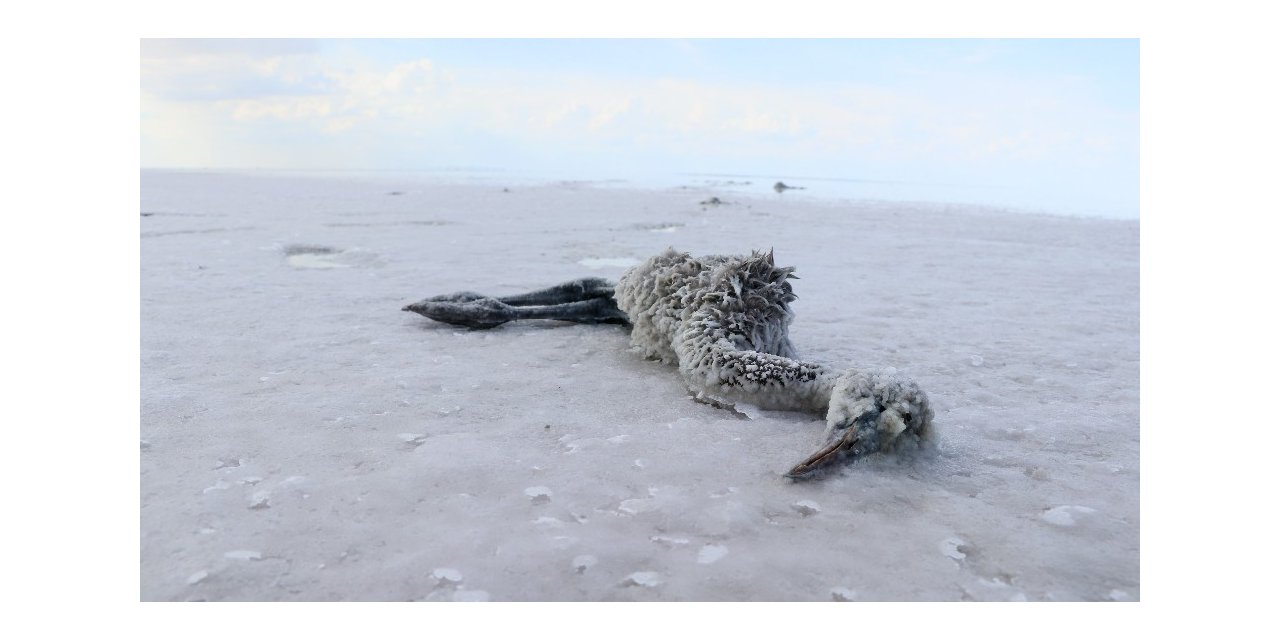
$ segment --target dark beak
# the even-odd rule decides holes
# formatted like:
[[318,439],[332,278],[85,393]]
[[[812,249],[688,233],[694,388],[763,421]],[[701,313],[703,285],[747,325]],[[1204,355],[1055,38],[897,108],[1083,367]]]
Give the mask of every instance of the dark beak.
[[847,458],[855,458],[873,448],[859,445],[869,436],[873,439],[878,430],[878,421],[880,410],[866,412],[858,417],[852,426],[839,432],[834,433],[831,438],[824,446],[786,473],[785,477],[795,480],[810,479],[822,471]]

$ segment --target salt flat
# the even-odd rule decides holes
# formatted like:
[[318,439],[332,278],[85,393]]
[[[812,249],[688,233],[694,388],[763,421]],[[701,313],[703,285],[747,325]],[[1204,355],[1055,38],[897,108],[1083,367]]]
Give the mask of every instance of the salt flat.
[[[580,183],[445,182],[393,174],[360,177],[143,171],[141,213],[141,596],[143,600],[678,600],[1135,600],[1139,598],[1138,222],[1029,215],[956,205],[824,200],[815,190],[777,194],[692,178],[683,188],[644,190]],[[584,276],[617,277],[631,264],[670,246],[701,255],[773,248],[779,263],[798,267],[792,338],[803,359],[837,367],[895,368],[928,390],[936,410],[937,452],[908,458],[872,457],[818,482],[792,483],[780,475],[818,445],[823,423],[801,413],[732,412],[693,401],[672,368],[631,353],[622,327],[520,321],[489,331],[466,331],[399,310],[426,295],[466,289],[504,296]]]

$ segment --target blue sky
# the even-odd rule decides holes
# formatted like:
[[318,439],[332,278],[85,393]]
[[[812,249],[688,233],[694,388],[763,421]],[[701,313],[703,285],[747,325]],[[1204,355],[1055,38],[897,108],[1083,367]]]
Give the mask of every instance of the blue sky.
[[474,166],[561,178],[626,178],[657,173],[710,173],[823,177],[918,184],[993,187],[1050,204],[1069,196],[1114,215],[1138,215],[1138,42],[1134,40],[143,40],[141,64],[141,154],[143,167],[363,170],[431,170]]

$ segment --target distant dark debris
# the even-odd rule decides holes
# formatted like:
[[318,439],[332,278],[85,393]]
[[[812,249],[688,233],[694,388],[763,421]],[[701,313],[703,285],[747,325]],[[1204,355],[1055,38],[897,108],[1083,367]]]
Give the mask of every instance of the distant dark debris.
[[726,203],[717,197],[713,197],[698,204],[705,206],[716,206],[721,205]]
[[800,187],[787,185],[779,180],[773,187],[776,192],[781,193],[786,190],[791,189],[805,189],[805,187]]

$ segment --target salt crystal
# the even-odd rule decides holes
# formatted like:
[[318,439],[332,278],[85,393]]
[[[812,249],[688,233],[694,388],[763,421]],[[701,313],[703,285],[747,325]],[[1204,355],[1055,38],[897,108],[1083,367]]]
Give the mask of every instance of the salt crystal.
[[552,493],[550,489],[544,486],[527,487],[524,491],[524,494],[529,497],[534,505],[540,505],[550,503]]
[[649,539],[653,542],[671,549],[676,545],[684,545],[689,543],[688,538],[676,538],[665,536],[653,536]]
[[1095,512],[1093,508],[1071,505],[1065,505],[1046,510],[1041,516],[1041,519],[1051,524],[1059,526],[1073,526],[1077,523],[1074,514],[1088,515]]
[[661,574],[656,572],[637,572],[629,575],[622,583],[622,586],[627,586],[656,587],[662,584]]
[[954,537],[942,540],[938,545],[939,550],[946,556],[958,561],[964,560],[968,555],[959,549],[966,544],[963,540]]
[[441,583],[445,583],[458,584],[462,582],[462,575],[458,570],[450,568],[435,568],[432,573],[432,577]]
[[562,550],[571,548],[579,542],[579,538],[572,536],[554,536],[551,540],[553,548]]
[[398,438],[404,443],[412,447],[423,445],[427,437],[425,434],[411,433],[398,433]]
[[188,577],[187,582],[188,585],[194,585],[200,582],[206,578],[210,574],[205,570],[201,570],[194,573]]
[[819,506],[816,502],[809,500],[802,500],[793,504],[792,508],[803,516],[807,517],[819,513],[821,510]]
[[591,567],[597,564],[597,558],[592,555],[578,555],[572,561],[572,565],[577,573],[581,574]]
[[266,491],[258,491],[251,495],[249,506],[250,509],[258,510],[265,509],[270,507],[270,493]]
[[249,550],[236,550],[223,553],[225,558],[239,560],[259,560],[262,556],[261,552]]
[[628,514],[634,515],[650,511],[656,510],[657,506],[654,500],[646,498],[640,498],[636,499],[631,499],[623,500],[618,507],[618,511]]
[[729,551],[726,547],[718,545],[706,545],[698,552],[697,561],[698,564],[710,564],[715,562],[727,555]]
[[561,528],[564,526],[564,522],[554,517],[539,517],[533,521],[533,524],[549,528]]
[[970,359],[972,366],[982,366],[984,362],[983,357],[978,355],[973,355]]
[[836,602],[851,602],[856,600],[857,593],[853,590],[845,587],[836,587],[831,590],[832,600]]

